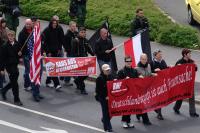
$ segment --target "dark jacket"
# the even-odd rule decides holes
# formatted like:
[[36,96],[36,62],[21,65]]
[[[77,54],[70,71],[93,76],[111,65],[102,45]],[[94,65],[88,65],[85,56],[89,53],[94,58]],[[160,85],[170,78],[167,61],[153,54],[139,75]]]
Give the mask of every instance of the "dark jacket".
[[2,4],[6,6],[4,7],[3,12],[5,13],[11,13],[14,6],[19,6],[19,0],[1,0]]
[[74,57],[87,57],[88,55],[88,53],[92,55],[93,57],[94,55],[94,54],[91,47],[90,46],[88,40],[85,38],[78,37],[78,38],[73,39],[72,42],[71,56]]
[[50,21],[49,26],[46,28],[45,29],[42,34],[42,44],[43,52],[44,50],[47,54],[50,53],[57,53],[62,50],[62,47],[64,43],[64,33],[62,27],[61,27],[58,25],[54,30],[52,27],[52,21]]
[[86,5],[87,0],[75,0],[76,4],[82,5]]
[[[178,60],[175,65],[181,64],[185,64],[192,63],[193,65],[194,61],[191,59],[188,60],[188,61],[183,58],[182,58]],[[198,67],[196,65],[195,71],[199,70],[198,69]]]
[[[24,47],[22,51],[22,55],[25,56],[29,55],[28,54],[27,44],[27,40],[30,34],[27,30],[25,26],[20,32],[18,36],[18,43],[19,43],[21,48],[22,48],[24,44]],[[26,45],[25,43],[26,41]]]
[[19,58],[18,53],[20,49],[19,43],[16,40],[13,46],[10,43],[10,42],[5,43],[1,48],[0,57],[0,71],[3,71],[5,68],[9,74],[10,73],[18,72],[17,65],[19,64],[19,60],[20,56]]
[[76,38],[78,33],[77,32],[73,32],[69,30],[68,30],[65,35],[64,38],[64,45],[63,45],[66,52],[67,52],[67,56],[70,56],[71,54],[71,50],[72,46],[71,48],[72,44],[72,40],[75,39],[75,36]]
[[108,54],[104,52],[107,50],[111,50],[113,47],[112,42],[111,40],[107,38],[108,39],[104,40],[100,38],[99,38],[96,43],[95,46],[95,52],[97,56],[97,59],[100,60],[107,62],[111,61],[111,58],[112,52]]
[[161,62],[155,60],[154,58],[153,60],[150,64],[151,66],[151,70],[154,74],[155,73],[155,69],[159,68],[161,70],[168,68],[168,67],[165,61],[163,60],[159,61]]
[[131,36],[136,36],[134,35],[138,34],[138,32],[145,29],[149,29],[149,25],[148,20],[146,17],[141,17],[143,18],[136,16],[132,23],[131,24]]
[[96,95],[95,94],[96,100],[103,99],[105,100],[108,95],[107,90],[107,81],[110,81],[114,79],[115,78],[111,75],[107,76],[102,73],[97,77],[96,82],[96,87],[95,91]]
[[137,70],[133,68],[124,67],[123,69],[119,70],[118,75],[118,79],[125,79],[127,77],[134,78],[138,78],[139,75],[138,74]]

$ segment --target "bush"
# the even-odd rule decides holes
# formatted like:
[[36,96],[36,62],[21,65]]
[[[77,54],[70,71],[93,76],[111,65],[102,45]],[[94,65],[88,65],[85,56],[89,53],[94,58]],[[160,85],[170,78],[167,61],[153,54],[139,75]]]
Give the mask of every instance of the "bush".
[[[110,28],[111,32],[115,34],[124,36],[128,36],[130,32],[130,24],[132,20],[135,15],[135,10],[138,8],[143,8],[145,15],[149,20],[151,29],[150,36],[150,40],[155,41],[166,44],[175,46],[193,48],[200,48],[200,43],[198,34],[197,30],[191,28],[186,26],[181,26],[173,23],[156,8],[151,0],[88,0],[87,7],[87,12],[86,27],[92,29],[97,29],[106,18],[109,18]],[[25,16],[30,16],[34,15],[46,20],[50,20],[51,16],[57,14],[60,18],[61,22],[67,24],[70,20],[69,15],[68,17],[67,12],[69,5],[69,0],[20,0],[22,10]]]
[[160,33],[158,37],[158,42],[169,45],[181,47],[194,48],[200,48],[199,41],[199,37],[198,32],[194,29],[190,27],[185,26],[181,26],[176,24],[177,25],[169,25],[162,28]]

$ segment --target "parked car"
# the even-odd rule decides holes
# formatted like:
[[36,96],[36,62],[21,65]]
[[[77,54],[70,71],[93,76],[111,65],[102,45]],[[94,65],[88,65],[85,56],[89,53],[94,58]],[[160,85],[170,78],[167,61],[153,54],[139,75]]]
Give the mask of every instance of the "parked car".
[[200,0],[185,0],[188,12],[188,23],[192,25],[196,24],[196,22],[200,24]]

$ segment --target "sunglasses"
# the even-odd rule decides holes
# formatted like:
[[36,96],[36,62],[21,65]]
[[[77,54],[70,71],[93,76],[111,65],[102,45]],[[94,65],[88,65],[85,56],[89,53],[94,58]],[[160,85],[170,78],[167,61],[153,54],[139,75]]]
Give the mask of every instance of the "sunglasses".
[[131,61],[124,61],[127,62],[133,62]]

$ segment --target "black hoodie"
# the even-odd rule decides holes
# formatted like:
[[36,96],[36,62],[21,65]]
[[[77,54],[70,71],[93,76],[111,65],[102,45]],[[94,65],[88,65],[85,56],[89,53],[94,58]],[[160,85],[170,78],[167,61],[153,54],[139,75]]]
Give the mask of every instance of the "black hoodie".
[[42,47],[44,51],[48,54],[49,53],[59,53],[57,52],[62,50],[62,46],[64,41],[64,33],[61,26],[57,25],[58,26],[54,29],[53,30],[52,25],[53,19],[51,22],[50,20],[49,26],[46,28],[45,29],[42,34]]

